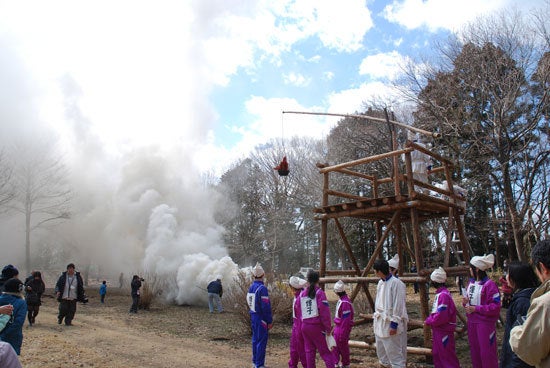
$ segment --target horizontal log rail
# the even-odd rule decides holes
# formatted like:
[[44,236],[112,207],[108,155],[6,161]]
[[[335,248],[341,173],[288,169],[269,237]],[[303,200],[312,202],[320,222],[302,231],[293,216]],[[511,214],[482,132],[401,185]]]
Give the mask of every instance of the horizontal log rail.
[[339,170],[340,169],[344,169],[380,160],[385,158],[389,158],[407,153],[414,150],[411,148],[406,148],[404,149],[392,151],[385,153],[364,158],[351,161],[319,169],[320,173],[325,173]]
[[[381,279],[378,277],[370,277],[354,276],[350,277],[340,278],[334,276],[326,277],[326,276],[320,278],[319,282],[323,284],[335,283],[341,280],[345,283],[377,283]],[[407,277],[399,277],[399,281],[400,280],[405,283],[415,283],[417,282],[422,283],[429,282],[429,278],[421,276],[409,276]]]
[[426,148],[420,145],[410,141],[408,141],[407,140],[406,147],[410,147],[436,159],[437,160],[446,164],[452,168],[457,166],[456,164],[449,159],[440,155],[437,153],[433,152]]
[[[349,347],[354,348],[368,349],[372,349],[376,350],[375,344],[362,341],[350,340],[348,342]],[[424,355],[431,356],[432,354],[432,350],[428,348],[413,347],[407,346],[407,353],[409,354],[420,355]]]

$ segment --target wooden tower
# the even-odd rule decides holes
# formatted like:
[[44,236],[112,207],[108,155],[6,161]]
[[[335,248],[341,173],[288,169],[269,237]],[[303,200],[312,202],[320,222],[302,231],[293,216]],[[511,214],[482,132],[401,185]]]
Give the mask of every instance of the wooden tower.
[[[393,151],[334,165],[317,164],[323,177],[323,194],[321,207],[315,208],[316,217],[321,223],[320,254],[320,267],[321,283],[334,283],[340,279],[355,286],[350,296],[353,301],[361,290],[365,293],[372,310],[374,310],[374,302],[368,288],[369,283],[377,283],[380,278],[368,276],[376,259],[382,258],[384,245],[392,238],[400,256],[400,279],[406,283],[428,283],[430,274],[437,265],[426,266],[424,252],[429,247],[421,235],[420,229],[423,222],[433,219],[442,219],[449,222],[444,251],[444,268],[448,276],[467,275],[470,255],[470,248],[465,235],[463,221],[465,198],[456,193],[451,174],[456,165],[448,159],[431,151],[420,144],[408,141],[402,149],[397,148],[394,128],[393,133]],[[365,266],[361,269],[346,236],[339,218],[351,217],[373,222],[377,237],[375,248],[369,260],[361,260]],[[334,222],[342,241],[343,246],[353,266],[350,270],[327,270],[327,233],[330,220]],[[431,355],[430,328],[423,326],[423,321],[429,314],[428,289],[420,286],[419,292],[422,320],[409,320],[409,330],[423,327],[424,347],[408,347],[408,352],[414,354]],[[344,175],[354,180],[364,180],[371,188],[372,197],[368,197],[332,190],[330,186],[332,175]],[[428,155],[434,164],[433,168],[429,171],[430,179],[438,177],[447,182],[446,186],[436,186],[414,178],[411,157],[415,154]],[[391,177],[378,177],[375,173],[367,175],[369,164],[388,159],[392,168]],[[416,263],[417,273],[403,273],[406,253]],[[461,255],[464,263],[449,267],[451,252]],[[374,344],[360,341],[350,341],[350,346],[355,347],[374,348]],[[412,239],[412,247],[407,245],[403,238],[406,224],[410,230]],[[359,314],[365,323],[372,321],[372,314]],[[355,168],[365,164],[367,169],[360,172]],[[381,196],[381,192],[393,194]]]

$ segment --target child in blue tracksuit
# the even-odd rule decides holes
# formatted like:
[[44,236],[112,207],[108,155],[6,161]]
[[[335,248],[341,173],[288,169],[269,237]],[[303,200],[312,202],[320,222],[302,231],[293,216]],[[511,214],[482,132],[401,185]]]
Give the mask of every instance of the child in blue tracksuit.
[[267,288],[263,283],[264,271],[258,262],[252,270],[255,280],[248,290],[247,299],[251,321],[252,335],[252,361],[255,368],[265,368],[265,357],[268,338],[268,330],[271,329],[273,323],[271,306]]
[[107,292],[107,290],[106,281],[104,280],[101,285],[99,289],[100,299],[101,303],[104,303],[105,296]]

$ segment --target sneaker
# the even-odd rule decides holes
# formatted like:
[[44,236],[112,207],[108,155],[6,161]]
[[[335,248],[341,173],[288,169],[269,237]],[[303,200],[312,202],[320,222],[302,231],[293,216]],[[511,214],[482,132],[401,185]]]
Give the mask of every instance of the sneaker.
[[61,324],[62,323],[62,319],[58,318],[58,324]]

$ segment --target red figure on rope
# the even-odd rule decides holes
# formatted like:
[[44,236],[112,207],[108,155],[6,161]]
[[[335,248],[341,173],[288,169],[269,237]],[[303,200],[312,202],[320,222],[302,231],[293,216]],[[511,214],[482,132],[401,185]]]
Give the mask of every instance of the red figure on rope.
[[289,173],[289,167],[286,156],[284,156],[282,160],[279,164],[279,165],[274,168],[274,170],[277,170],[280,176],[287,176]]

